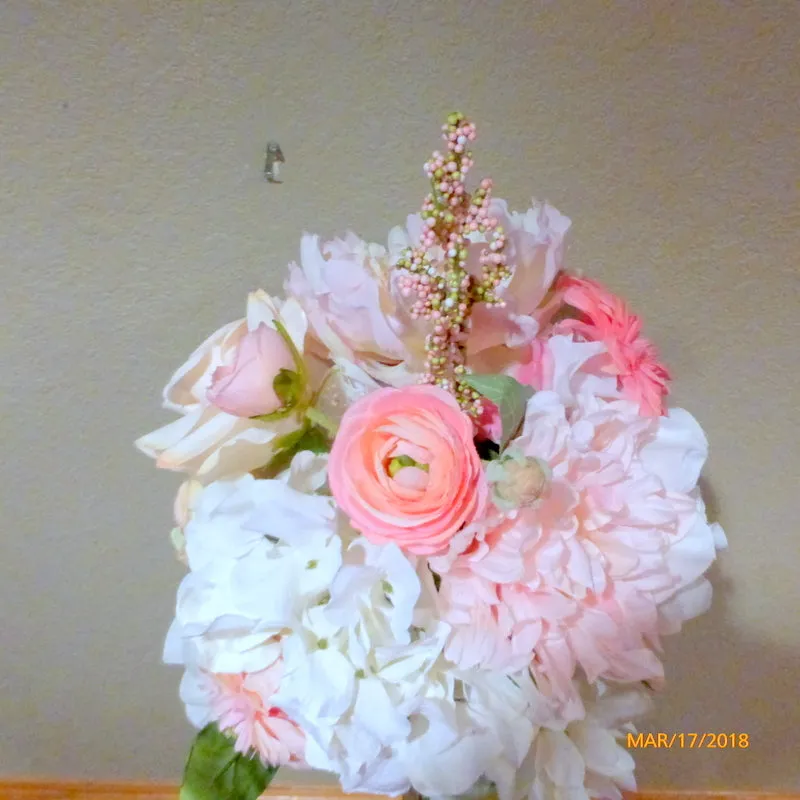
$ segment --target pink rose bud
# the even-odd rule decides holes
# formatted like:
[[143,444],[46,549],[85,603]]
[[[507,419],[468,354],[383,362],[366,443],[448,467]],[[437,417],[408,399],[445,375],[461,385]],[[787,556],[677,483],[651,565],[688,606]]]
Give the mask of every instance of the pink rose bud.
[[281,369],[293,370],[295,366],[292,353],[280,333],[262,322],[255,330],[247,332],[238,343],[232,366],[219,366],[214,372],[207,396],[210,402],[223,411],[239,417],[252,417],[272,413],[281,408],[282,404],[273,387],[273,381]]

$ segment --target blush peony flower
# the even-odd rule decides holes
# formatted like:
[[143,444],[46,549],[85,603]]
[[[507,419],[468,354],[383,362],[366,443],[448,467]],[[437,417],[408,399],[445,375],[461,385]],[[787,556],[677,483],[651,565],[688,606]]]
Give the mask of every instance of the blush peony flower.
[[480,304],[474,310],[472,319],[473,325],[467,350],[472,355],[498,346],[516,348],[530,342],[537,334],[552,312],[555,305],[550,302],[552,284],[561,270],[565,236],[571,224],[570,219],[548,204],[535,204],[523,214],[509,211],[506,201],[498,199],[492,202],[490,213],[498,219],[506,234],[508,263],[512,268],[512,279],[499,293],[505,305],[493,307]]
[[669,371],[659,362],[656,347],[641,335],[641,319],[630,313],[624,301],[611,293],[596,281],[570,276],[560,279],[559,285],[565,303],[580,312],[578,319],[563,320],[555,326],[555,333],[570,333],[586,341],[601,341],[606,347],[609,355],[604,371],[618,377],[620,387],[626,397],[638,405],[641,413],[648,416],[659,416],[665,413],[665,398],[668,393]]
[[[511,279],[497,290],[504,305],[491,307],[479,303],[473,308],[471,330],[467,344],[468,363],[478,372],[498,372],[505,366],[512,351],[532,341],[560,304],[560,300],[553,290],[553,284],[561,269],[565,236],[571,224],[570,220],[551,205],[536,203],[523,214],[510,211],[505,200],[492,199],[489,211],[505,232],[507,261],[512,273]],[[415,213],[408,217],[404,228],[394,227],[389,234],[390,261],[395,264],[407,248],[418,246],[424,228],[421,216]],[[475,276],[480,274],[480,254],[488,246],[485,235],[476,231],[468,236],[466,269]],[[436,246],[428,254],[434,262],[443,258],[442,248]]]
[[403,389],[385,388],[372,393],[353,404],[344,415],[329,459],[329,485],[338,505],[349,517],[353,527],[374,543],[394,543],[407,552],[423,555],[441,552],[454,535],[482,513],[488,496],[488,488],[474,443],[472,423],[451,395],[438,387],[416,386]]
[[572,405],[578,396],[588,393],[600,398],[610,400],[621,399],[624,395],[619,391],[617,377],[607,374],[605,367],[608,361],[608,351],[602,342],[576,341],[572,335],[553,335],[548,338],[537,338],[526,348],[524,357],[519,362],[508,369],[508,373],[520,382],[531,386],[538,391],[549,390],[556,392],[565,405]]
[[[246,318],[222,327],[202,344],[176,372],[164,390],[164,406],[181,414],[180,418],[140,438],[136,443],[137,448],[156,459],[157,467],[186,473],[205,484],[216,479],[241,475],[266,463],[272,455],[272,444],[277,437],[292,430],[292,422],[284,420],[268,423],[225,411],[210,401],[209,392],[217,374],[220,380],[230,370],[234,370],[240,343],[263,325],[272,326],[275,319],[280,319],[299,352],[303,353],[307,324],[305,314],[295,300],[275,301],[263,291],[249,294]],[[225,394],[229,401],[233,396],[233,389],[230,384]]]
[[[566,716],[583,713],[571,679],[579,665],[591,682],[599,677],[624,682],[662,679],[664,670],[655,652],[661,634],[674,630],[681,621],[704,611],[710,597],[698,586],[724,540],[722,530],[708,523],[695,485],[708,448],[699,424],[686,412],[675,408],[664,418],[641,417],[635,405],[626,401],[605,401],[583,392],[567,407],[553,391],[536,394],[529,402],[522,433],[512,446],[528,456],[544,460],[551,473],[547,488],[535,506],[476,524],[477,534],[460,555],[431,558],[431,567],[441,575],[442,618],[454,626],[446,655],[463,669],[479,666],[513,672],[529,665],[541,689],[561,703]],[[670,609],[662,620],[661,606]]]
[[280,709],[271,702],[280,685],[283,668],[281,659],[277,659],[272,665],[258,672],[227,674],[187,670],[180,690],[190,719],[198,728],[213,721],[223,731],[235,737],[235,751],[245,754],[256,753],[267,765],[306,768],[304,757],[305,737],[300,728]]
[[272,385],[281,370],[295,370],[294,358],[291,351],[279,332],[262,321],[255,329],[244,334],[236,348],[233,363],[217,367],[212,376],[212,382],[207,394],[209,400],[218,408],[230,414],[240,417],[252,417],[269,414],[281,408],[282,402]]
[[335,359],[349,359],[372,376],[389,384],[415,382],[417,376],[409,371],[407,361],[424,361],[424,343],[421,339],[415,348],[405,334],[410,321],[396,300],[387,252],[382,246],[363,241],[351,232],[342,237],[322,243],[318,236],[304,235],[301,244],[301,264],[290,264],[285,290],[295,297],[307,314],[313,334]]

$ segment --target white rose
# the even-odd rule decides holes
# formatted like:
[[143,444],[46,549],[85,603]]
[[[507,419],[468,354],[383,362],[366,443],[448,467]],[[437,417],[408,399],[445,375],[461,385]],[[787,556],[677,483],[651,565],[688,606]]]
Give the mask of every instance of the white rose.
[[298,351],[302,354],[307,324],[305,314],[295,300],[277,301],[262,291],[249,294],[246,318],[225,325],[208,338],[175,373],[163,391],[163,407],[181,413],[180,418],[140,438],[136,443],[137,448],[155,459],[158,467],[187,473],[203,483],[226,477],[235,477],[268,463],[272,453],[271,443],[279,436],[297,425],[292,419],[285,419],[270,423],[226,413],[212,403],[207,396],[215,369],[233,364],[238,343],[248,331],[255,331],[262,323],[274,328],[274,320],[280,320]]

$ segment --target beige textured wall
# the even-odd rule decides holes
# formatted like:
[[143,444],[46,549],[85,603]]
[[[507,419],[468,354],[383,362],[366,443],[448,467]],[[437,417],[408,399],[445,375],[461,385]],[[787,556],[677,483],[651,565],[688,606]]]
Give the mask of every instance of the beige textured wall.
[[[714,611],[667,645],[669,685],[649,730],[747,732],[753,744],[748,751],[652,752],[641,756],[644,785],[800,788],[800,592],[798,370],[799,314],[798,165],[800,4],[789,2],[604,2],[600,0],[491,2],[359,1],[4,0],[0,5],[2,172],[2,533],[0,537],[0,773],[142,778],[177,778],[190,734],[176,696],[179,673],[158,663],[179,576],[167,539],[175,476],[159,472],[131,446],[134,438],[168,419],[158,408],[160,386],[203,336],[242,313],[246,291],[257,286],[275,290],[305,228],[331,235],[348,227],[377,240],[419,204],[426,187],[420,170],[444,113],[458,105],[481,126],[477,165],[518,208],[533,194],[548,199],[575,220],[568,259],[630,296],[676,375],[674,399],[697,414],[711,438],[710,498],[732,541],[718,573]],[[268,185],[260,175],[265,139],[278,138],[288,159],[283,186]]]

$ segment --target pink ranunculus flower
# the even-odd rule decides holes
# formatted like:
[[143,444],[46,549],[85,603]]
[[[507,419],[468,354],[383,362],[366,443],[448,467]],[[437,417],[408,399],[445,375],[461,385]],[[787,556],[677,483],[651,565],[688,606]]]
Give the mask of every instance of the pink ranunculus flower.
[[374,543],[393,543],[411,554],[426,555],[441,552],[460,529],[481,515],[487,502],[488,486],[473,440],[473,424],[450,394],[440,388],[429,386],[414,386],[401,389],[383,388],[355,402],[344,415],[330,454],[328,467],[330,488],[339,506],[349,518],[353,527]]
[[305,737],[303,731],[285,713],[269,701],[279,690],[283,668],[283,660],[279,659],[265,669],[256,672],[227,674],[206,672],[193,667],[187,670],[181,685],[181,693],[191,722],[200,728],[212,721],[218,724],[219,729],[235,737],[235,751],[245,754],[255,751],[267,765],[305,768]]
[[673,409],[667,417],[642,417],[634,404],[624,400],[604,401],[584,391],[566,406],[554,391],[542,391],[529,400],[522,434],[513,443],[514,448],[547,464],[551,475],[537,504],[500,517],[487,514],[467,549],[431,559],[431,568],[441,575],[440,595],[443,619],[454,627],[446,655],[464,670],[478,666],[512,672],[530,666],[540,690],[561,703],[564,715],[582,714],[572,679],[579,666],[591,682],[600,677],[617,682],[660,681],[664,671],[656,652],[661,634],[674,632],[682,621],[703,612],[711,597],[704,575],[725,539],[720,527],[709,524],[695,484],[707,453],[707,442],[697,422],[685,410]]
[[668,393],[669,371],[659,360],[656,348],[650,341],[640,335],[642,322],[639,317],[630,313],[624,301],[610,292],[597,281],[565,275],[558,283],[565,303],[580,312],[578,318],[560,321],[554,328],[555,333],[570,333],[586,341],[600,341],[607,347],[608,355],[604,370],[607,374],[616,375],[621,389],[626,397],[638,405],[641,413],[646,416],[659,416],[665,414],[665,398]]
[[262,321],[256,329],[246,333],[238,344],[232,364],[220,365],[213,373],[211,386],[208,391],[208,399],[216,406],[227,413],[241,417],[252,417],[269,414],[279,409],[283,404],[273,388],[273,382],[281,369],[292,370],[296,368],[291,350],[279,332]]

